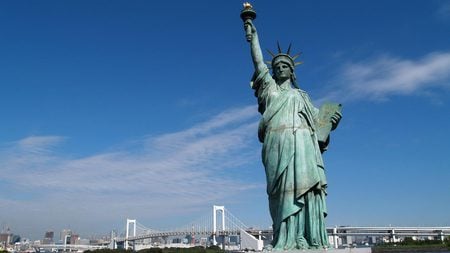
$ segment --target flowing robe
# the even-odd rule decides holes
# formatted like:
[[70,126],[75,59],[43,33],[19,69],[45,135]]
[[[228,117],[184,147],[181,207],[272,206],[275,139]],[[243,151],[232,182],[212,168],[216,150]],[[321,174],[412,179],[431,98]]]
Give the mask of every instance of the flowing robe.
[[274,239],[271,245],[276,249],[284,250],[328,247],[328,240],[324,220],[326,213],[325,199],[327,182],[324,172],[324,166],[315,131],[315,120],[318,114],[318,109],[313,106],[308,95],[302,90],[291,87],[283,87],[277,84],[266,68],[264,72],[255,74],[252,85],[258,100],[259,110],[262,115],[258,131],[259,139],[263,143],[262,158],[265,169],[267,182],[267,192],[269,200],[270,212],[273,222]]

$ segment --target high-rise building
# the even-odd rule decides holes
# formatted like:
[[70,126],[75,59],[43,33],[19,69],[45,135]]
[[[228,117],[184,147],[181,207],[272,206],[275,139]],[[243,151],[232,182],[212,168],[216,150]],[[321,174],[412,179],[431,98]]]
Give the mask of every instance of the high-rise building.
[[54,241],[54,232],[52,231],[46,231],[44,236],[43,243],[44,244],[52,244],[54,243],[53,239]]
[[60,240],[61,240],[63,244],[70,244],[70,238],[72,234],[72,231],[69,229],[63,229],[60,234]]
[[70,238],[70,243],[71,245],[78,244],[79,236],[78,234],[72,234]]
[[1,233],[0,234],[0,244],[6,246],[10,244],[12,239],[12,235],[13,235],[10,231],[9,227],[4,227]]
[[3,245],[10,244],[12,236],[12,234],[8,232],[4,233],[0,233],[0,243]]

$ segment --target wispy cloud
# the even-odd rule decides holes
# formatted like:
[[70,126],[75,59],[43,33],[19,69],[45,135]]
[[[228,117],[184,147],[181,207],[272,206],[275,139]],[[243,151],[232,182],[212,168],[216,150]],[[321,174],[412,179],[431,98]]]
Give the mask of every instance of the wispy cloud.
[[[53,152],[65,138],[57,136],[32,136],[4,146],[0,151],[0,181],[5,181],[14,188],[33,193],[35,197],[26,201],[17,199],[14,192],[0,197],[1,202],[8,203],[9,209],[0,208],[0,216],[6,217],[14,210],[26,216],[35,218],[45,214],[49,208],[53,208],[54,218],[64,220],[73,217],[93,216],[89,219],[113,219],[118,220],[126,216],[137,215],[141,217],[166,217],[194,209],[198,206],[202,208],[226,200],[256,187],[262,187],[261,183],[247,182],[240,176],[239,169],[252,162],[258,161],[255,143],[258,116],[255,105],[223,112],[212,118],[183,131],[142,138],[130,149],[126,148],[75,159]],[[34,211],[27,214],[26,209]],[[78,208],[69,208],[74,205]]]
[[17,142],[17,146],[29,152],[36,153],[41,153],[42,151],[46,151],[49,148],[59,144],[60,143],[64,140],[64,138],[59,136],[31,136],[26,138],[25,138]]
[[395,95],[404,95],[423,94],[437,88],[442,88],[446,89],[450,88],[450,52],[435,52],[427,55],[417,60],[402,59],[390,56],[384,56],[370,60],[358,62],[353,62],[345,64],[335,81],[336,85],[330,88],[330,91],[325,95],[323,100],[335,100],[339,101],[364,99],[381,100],[386,99],[390,96]]

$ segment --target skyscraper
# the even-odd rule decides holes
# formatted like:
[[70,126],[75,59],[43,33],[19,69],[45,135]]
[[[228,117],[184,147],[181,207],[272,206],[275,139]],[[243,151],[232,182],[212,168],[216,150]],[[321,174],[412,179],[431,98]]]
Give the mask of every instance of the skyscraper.
[[44,236],[43,243],[44,244],[52,244],[54,243],[53,238],[54,240],[54,232],[52,231],[46,231]]

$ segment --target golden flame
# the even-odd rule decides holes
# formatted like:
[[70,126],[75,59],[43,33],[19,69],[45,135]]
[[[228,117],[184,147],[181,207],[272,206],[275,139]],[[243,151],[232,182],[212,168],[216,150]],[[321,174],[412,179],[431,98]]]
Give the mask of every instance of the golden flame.
[[248,2],[244,2],[246,3],[243,3],[244,8],[247,9],[251,9],[252,7],[252,5]]

